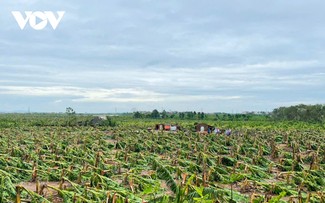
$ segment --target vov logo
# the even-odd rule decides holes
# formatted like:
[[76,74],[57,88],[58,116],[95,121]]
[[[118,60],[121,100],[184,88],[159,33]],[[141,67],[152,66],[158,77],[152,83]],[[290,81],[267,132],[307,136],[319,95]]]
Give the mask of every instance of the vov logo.
[[16,20],[18,24],[22,31],[26,26],[27,22],[29,22],[30,27],[31,27],[35,30],[40,30],[44,29],[47,25],[49,22],[52,27],[54,31],[55,30],[59,24],[63,17],[65,13],[65,11],[57,11],[56,13],[57,15],[53,14],[55,13],[51,11],[43,11],[45,12],[39,11],[34,11],[36,12],[30,11],[25,11],[24,13],[25,15],[18,11],[12,11],[12,14]]

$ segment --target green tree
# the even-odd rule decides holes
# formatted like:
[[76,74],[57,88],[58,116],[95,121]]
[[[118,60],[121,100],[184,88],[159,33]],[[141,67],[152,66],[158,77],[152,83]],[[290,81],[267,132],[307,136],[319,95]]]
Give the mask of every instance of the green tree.
[[194,117],[194,113],[192,112],[186,112],[186,118],[189,119],[193,119]]
[[179,117],[180,119],[184,119],[185,117],[185,113],[181,112],[179,112]]
[[200,117],[201,120],[205,119],[205,115],[204,112],[201,112]]
[[156,109],[154,109],[151,114],[151,118],[156,118],[154,119],[160,118],[160,114],[158,110]]
[[69,107],[66,108],[66,113],[68,118],[67,119],[66,125],[71,126],[76,125],[77,121],[76,113],[73,108]]
[[66,109],[66,114],[70,116],[73,115],[77,114],[76,113],[73,109],[74,108],[68,107]]
[[168,116],[166,111],[164,109],[161,115],[162,115],[162,118],[167,118]]
[[142,118],[144,116],[139,112],[138,111],[134,113],[133,118]]
[[300,121],[317,123],[321,123],[324,122],[325,114],[325,106],[320,104],[314,105],[307,105],[301,104],[299,105],[287,107],[280,107],[273,110],[271,115],[274,120],[283,120]]

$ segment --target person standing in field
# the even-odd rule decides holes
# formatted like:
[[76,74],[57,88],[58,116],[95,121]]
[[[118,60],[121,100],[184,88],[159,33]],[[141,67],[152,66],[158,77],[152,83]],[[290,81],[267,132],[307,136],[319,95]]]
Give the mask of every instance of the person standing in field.
[[229,136],[231,135],[231,129],[227,129],[225,132],[226,135]]
[[220,134],[221,132],[219,128],[215,128],[214,133],[216,134]]

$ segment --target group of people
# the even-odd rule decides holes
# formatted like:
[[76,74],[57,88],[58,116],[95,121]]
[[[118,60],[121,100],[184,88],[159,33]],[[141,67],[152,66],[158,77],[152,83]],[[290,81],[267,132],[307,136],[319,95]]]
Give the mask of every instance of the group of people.
[[213,132],[215,134],[223,134],[223,133],[228,136],[230,136],[232,132],[232,130],[230,129],[226,129],[226,130],[218,128],[214,128],[214,131],[212,128],[208,128],[208,132],[209,134]]

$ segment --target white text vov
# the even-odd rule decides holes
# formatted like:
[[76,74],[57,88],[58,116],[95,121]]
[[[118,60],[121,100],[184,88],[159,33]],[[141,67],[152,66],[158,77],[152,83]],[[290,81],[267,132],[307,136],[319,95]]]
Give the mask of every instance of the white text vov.
[[65,13],[65,11],[56,11],[57,17],[54,12],[50,11],[26,11],[25,10],[24,15],[19,11],[12,11],[12,14],[16,20],[18,24],[22,31],[26,26],[27,22],[29,22],[30,27],[34,29],[35,30],[40,30],[44,29],[47,25],[48,23],[52,26],[53,30],[55,30],[59,24],[63,17]]

